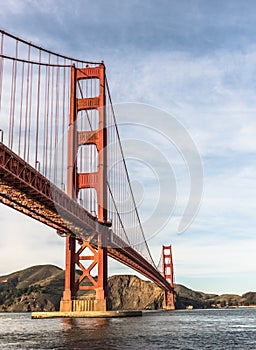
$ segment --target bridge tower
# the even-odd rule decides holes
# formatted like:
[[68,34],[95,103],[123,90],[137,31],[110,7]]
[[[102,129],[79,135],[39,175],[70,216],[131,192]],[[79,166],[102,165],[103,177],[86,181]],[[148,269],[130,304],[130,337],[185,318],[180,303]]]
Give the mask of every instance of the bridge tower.
[[[105,96],[105,68],[104,63],[94,67],[76,68],[74,64],[71,69],[70,117],[69,121],[68,142],[67,194],[76,201],[78,194],[81,189],[94,188],[97,194],[98,221],[102,223],[107,223],[107,205],[106,182],[106,147],[107,139],[106,135]],[[98,235],[98,246],[92,245],[84,241],[79,241],[72,235],[67,235],[66,240],[66,258],[65,281],[65,288],[61,302],[60,311],[106,311],[107,307],[106,299],[107,297],[107,249],[104,244],[104,237]],[[78,173],[77,166],[77,156],[79,147],[84,145],[95,145],[97,150],[98,164],[97,172]],[[91,131],[77,131],[77,123],[78,111],[86,111],[94,109],[98,111],[98,129]],[[77,92],[79,80],[99,79],[99,95],[93,97],[77,98]],[[87,291],[94,290],[95,294],[94,298],[88,299],[77,298],[78,291]],[[82,274],[77,280],[75,275],[76,265],[82,270]],[[96,266],[98,270],[98,278],[92,277],[91,272]],[[92,285],[86,285],[82,283],[87,277]],[[87,260],[87,267],[82,263]],[[77,242],[80,245],[77,250]]]
[[[165,278],[170,284],[174,289],[174,280],[173,267],[172,250],[172,246],[170,245],[168,246],[163,246],[162,249],[162,264],[163,274]],[[164,290],[164,303],[163,307],[166,309],[171,310],[175,309],[174,296],[174,290],[171,292]]]

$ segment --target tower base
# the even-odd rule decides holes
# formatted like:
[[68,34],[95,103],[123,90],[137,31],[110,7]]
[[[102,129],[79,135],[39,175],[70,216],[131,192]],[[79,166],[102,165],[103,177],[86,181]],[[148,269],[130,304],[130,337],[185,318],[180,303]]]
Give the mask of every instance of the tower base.
[[82,299],[64,300],[62,299],[60,303],[60,312],[94,312],[92,311],[99,312],[106,312],[107,310],[107,304],[106,299],[101,300],[93,299]]
[[164,298],[163,309],[168,310],[175,310],[175,309],[174,292],[169,292],[165,291],[164,294]]

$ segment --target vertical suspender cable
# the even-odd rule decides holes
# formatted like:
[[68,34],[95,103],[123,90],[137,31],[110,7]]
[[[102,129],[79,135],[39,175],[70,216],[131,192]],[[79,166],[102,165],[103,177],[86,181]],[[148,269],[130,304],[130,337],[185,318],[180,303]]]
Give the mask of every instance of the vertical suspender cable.
[[[63,82],[62,101],[62,126],[61,145],[61,164],[60,168],[61,174],[61,186],[63,186],[64,182],[64,171],[63,173],[64,165],[64,152],[65,140],[64,136],[65,128],[65,109],[66,105],[65,104],[66,86],[66,68],[64,68],[63,75]],[[66,59],[64,59],[64,65],[66,65]]]
[[32,99],[33,93],[33,65],[31,65],[30,70],[30,82],[29,87],[30,85],[29,102],[29,106],[28,123],[28,139],[27,156],[27,160],[29,163],[30,159],[30,152],[31,134],[32,114],[32,109],[33,103]]
[[[2,99],[2,91],[3,75],[3,71],[4,59],[1,57],[0,58],[0,111],[1,113]],[[2,55],[3,54],[4,42],[4,35],[2,32],[1,36],[0,53]]]
[[25,64],[26,63],[22,62],[21,83],[20,100],[20,105],[19,122],[19,128],[18,145],[18,154],[21,155],[21,153],[22,131],[23,113],[23,102],[24,84],[24,76]]
[[47,106],[47,102],[46,104],[47,98],[47,83],[48,71],[49,67],[47,66],[45,66],[45,78],[44,87],[45,85],[44,92],[44,116],[43,129],[44,133],[43,146],[43,167],[42,165],[43,171],[43,173],[46,177],[46,139],[47,127],[46,122]]
[[[45,102],[46,106],[46,116],[45,114],[46,121],[46,125],[45,132],[46,130],[45,139],[45,150],[46,148],[45,155],[46,172],[47,176],[49,174],[48,155],[48,148],[49,130],[49,107],[50,101],[49,103],[50,89],[50,66],[48,66],[47,69],[47,77],[46,100]],[[51,56],[49,53],[48,60],[49,65],[51,60]]]
[[51,75],[51,85],[50,83],[51,88],[51,92],[50,111],[50,133],[49,152],[49,173],[50,179],[52,176],[52,165],[53,147],[53,136],[54,118],[54,78],[54,67],[52,67]]
[[[35,150],[35,168],[37,168],[38,156],[38,150],[39,132],[39,125],[40,107],[40,92],[41,74],[41,65],[39,64],[38,68],[38,72],[37,91],[37,97],[36,116],[36,131]],[[39,63],[42,63],[41,62],[41,50],[39,50]]]
[[[44,175],[47,176],[48,174],[48,137],[49,129],[48,131],[49,107],[49,87],[50,81],[49,83],[50,77],[50,65],[46,66],[45,79],[45,89],[44,108],[44,133],[43,162]],[[51,57],[49,53],[48,58],[48,64],[50,64]]]
[[13,142],[14,126],[14,115],[15,111],[16,91],[16,81],[17,65],[18,49],[18,40],[16,40],[15,58],[17,58],[14,61],[13,59],[12,74],[11,94],[10,108],[9,125],[9,146],[12,150],[13,146]]
[[[26,155],[27,149],[26,151],[27,145],[27,138],[28,120],[28,113],[29,104],[28,106],[29,92],[29,86],[30,68],[30,64],[28,64],[27,69],[26,89],[26,93],[25,118],[24,139],[24,151],[23,158],[26,159]],[[28,49],[28,61],[30,61],[30,53],[31,47],[29,44]]]
[[[56,91],[55,108],[56,106],[55,113],[55,124],[54,143],[54,183],[56,183],[58,176],[58,153],[57,148],[58,144],[59,122],[59,81],[60,69],[58,66],[56,69],[56,85],[55,89]],[[57,65],[59,65],[59,57],[57,57]]]

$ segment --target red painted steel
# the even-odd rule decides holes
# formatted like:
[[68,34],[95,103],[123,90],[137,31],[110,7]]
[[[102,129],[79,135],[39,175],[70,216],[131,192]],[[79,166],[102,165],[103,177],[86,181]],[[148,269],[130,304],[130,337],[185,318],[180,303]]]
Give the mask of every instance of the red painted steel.
[[[76,200],[80,189],[87,188],[95,188],[97,194],[98,212],[97,220],[103,223],[107,223],[107,208],[106,153],[107,140],[106,135],[105,106],[105,67],[103,63],[96,67],[89,67],[78,69],[73,65],[71,72],[70,113],[68,139],[68,161],[67,194]],[[65,289],[63,295],[63,301],[68,302],[75,298],[79,290],[86,290],[95,289],[96,293],[96,300],[102,309],[106,309],[107,283],[107,248],[103,241],[106,237],[100,232],[98,232],[98,245],[96,249],[87,242],[83,242],[79,250],[76,253],[76,238],[69,234],[66,239],[66,258]],[[76,159],[79,146],[93,144],[97,147],[98,167],[97,172],[89,173],[77,173]],[[99,113],[98,129],[93,132],[77,131],[77,116],[79,111],[97,109]],[[77,98],[76,93],[78,80],[97,78],[99,81],[100,91],[98,96],[91,98]],[[77,264],[82,271],[82,276],[75,282],[75,268]],[[96,265],[98,269],[98,277],[97,282],[91,275],[91,271]],[[86,276],[92,282],[92,286],[81,285]],[[94,262],[86,268],[81,261],[91,259]],[[80,255],[86,248],[90,250],[91,255],[84,257]]]
[[114,259],[130,267],[153,281],[160,287],[167,290],[172,290],[171,286],[161,274],[142,256],[131,247],[127,247],[124,241],[112,231],[108,224],[104,225],[99,222],[88,212],[66,194],[2,143],[0,141],[0,201],[4,204],[9,206],[21,212],[58,230],[59,233],[72,234],[79,240],[84,240],[89,242],[96,249],[98,245],[98,235],[95,233],[99,232],[105,237],[108,255]]
[[[173,267],[172,250],[172,246],[170,245],[168,246],[163,246],[162,249],[162,254],[163,274],[166,280],[170,285],[173,289],[174,287],[174,280]],[[164,308],[169,309],[173,309],[175,308],[174,297],[174,289],[170,290],[172,291],[165,290],[164,293]]]
[[[160,273],[155,266],[148,248],[140,221],[130,184],[105,73],[105,64],[84,62],[50,52],[0,30],[0,111],[3,115],[0,133],[0,202],[52,227],[62,236],[66,236],[66,276],[62,307],[64,311],[70,311],[82,307],[76,298],[81,291],[95,291],[96,297],[94,310],[106,310],[107,284],[107,255],[141,273],[165,290],[165,307],[174,308],[173,272],[171,246],[163,247],[164,274]],[[125,183],[121,183],[121,174],[125,174],[135,211],[135,219],[131,217],[131,222],[139,222],[140,234],[148,253],[144,255],[143,249],[138,251],[134,248],[137,242],[131,234],[128,238],[115,198],[119,196],[113,191],[115,183],[121,184],[119,190],[124,193]],[[116,135],[108,131],[109,142],[117,142],[123,163],[122,170],[107,182],[106,171],[106,150],[107,142],[106,115],[114,123]],[[64,146],[54,161],[53,156],[59,141],[63,134],[68,123],[67,183],[62,171],[66,163],[65,150]],[[97,207],[90,202],[90,212],[78,204],[78,196],[82,203],[85,193],[84,189],[94,189],[97,196]],[[79,112],[88,117],[88,123],[94,130],[97,120],[98,124],[95,131],[78,130],[76,124]],[[114,223],[117,217],[119,225],[112,227],[107,215],[107,190],[110,195],[109,205],[116,211],[116,216],[110,216]],[[14,57],[6,56],[4,41],[5,35],[14,41]],[[92,171],[83,172],[81,164],[90,161],[89,169],[98,164]],[[27,46],[26,56],[20,56],[19,42]],[[92,146],[89,159],[82,159],[88,145]],[[38,54],[38,61],[31,61],[31,52],[35,49]],[[77,156],[80,151],[80,171],[77,170]],[[8,85],[9,72],[12,78],[9,89],[1,87]],[[78,278],[75,272],[77,265],[82,273]],[[97,267],[98,279],[92,276],[93,270]],[[71,81],[71,88],[67,94],[66,84]],[[58,184],[63,189],[67,185],[67,194],[54,184]],[[65,115],[70,104],[69,122]],[[105,89],[109,108],[105,111],[106,100]],[[5,70],[8,60],[12,64]],[[55,166],[61,157],[62,164]],[[97,110],[98,120],[96,116],[92,110]],[[78,68],[75,64],[83,67],[87,64],[86,68]],[[85,98],[81,87],[85,87]],[[91,95],[94,86],[95,96]],[[91,159],[97,153],[97,159]],[[90,285],[85,284],[88,278]],[[3,144],[4,138],[7,143]]]
[[81,207],[77,202],[73,200],[65,193],[2,143],[0,141],[0,200],[5,204],[10,206],[19,211],[24,212],[28,215],[54,228],[63,233],[72,233],[78,237],[90,240],[96,229],[104,226],[99,224],[96,219],[88,212]]

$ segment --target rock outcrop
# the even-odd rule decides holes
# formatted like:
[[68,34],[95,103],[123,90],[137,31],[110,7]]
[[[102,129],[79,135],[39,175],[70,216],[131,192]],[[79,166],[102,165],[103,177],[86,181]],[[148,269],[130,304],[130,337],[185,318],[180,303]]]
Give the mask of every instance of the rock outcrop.
[[122,275],[120,276],[116,275],[109,278],[108,282],[109,290],[109,305],[112,310],[116,310],[121,309],[129,310],[134,309],[134,310],[149,309],[154,310],[162,308],[163,300],[163,293],[161,289],[154,284],[150,282],[142,280],[136,276],[130,275]]

